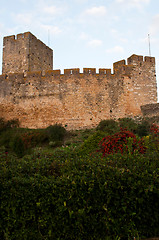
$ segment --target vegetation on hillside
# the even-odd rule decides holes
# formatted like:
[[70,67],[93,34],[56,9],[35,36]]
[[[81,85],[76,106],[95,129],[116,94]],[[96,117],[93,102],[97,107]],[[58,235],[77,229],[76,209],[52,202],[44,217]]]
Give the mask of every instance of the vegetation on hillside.
[[117,120],[102,120],[95,129],[90,129],[74,131],[68,131],[60,125],[54,125],[44,129],[25,129],[19,128],[18,121],[15,120],[7,122],[0,118],[0,239],[19,240],[24,239],[31,240],[54,239],[69,240],[74,239],[81,240],[85,239],[90,240],[115,240],[140,239],[159,236],[159,127],[145,119],[138,122],[127,118]]

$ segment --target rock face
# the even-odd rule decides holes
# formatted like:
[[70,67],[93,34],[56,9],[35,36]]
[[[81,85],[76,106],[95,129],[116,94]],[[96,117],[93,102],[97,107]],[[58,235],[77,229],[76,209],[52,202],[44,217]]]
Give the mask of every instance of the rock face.
[[99,69],[99,73],[96,73],[96,69],[92,68],[87,68],[83,69],[83,73],[79,73],[79,69],[65,69],[63,74],[58,70],[52,70],[53,55],[53,51],[30,33],[18,34],[16,40],[14,36],[4,38],[3,63],[2,75],[0,77],[0,110],[1,116],[8,120],[15,118],[19,120],[22,127],[37,128],[43,128],[56,123],[61,123],[69,129],[74,129],[94,127],[103,119],[127,117],[132,117],[142,115],[140,105],[153,104],[157,103],[157,88],[155,68],[155,58],[151,57],[146,57],[133,55],[127,59],[127,65],[125,59],[113,64],[113,75],[110,69]]

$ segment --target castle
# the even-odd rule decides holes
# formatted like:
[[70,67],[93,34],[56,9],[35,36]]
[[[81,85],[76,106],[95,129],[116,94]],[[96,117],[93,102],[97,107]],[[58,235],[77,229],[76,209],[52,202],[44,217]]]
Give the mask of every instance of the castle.
[[29,31],[15,36],[8,36],[3,38],[3,53],[2,74],[0,77],[0,116],[7,120],[12,119],[19,119],[21,127],[36,128],[43,128],[56,123],[60,123],[68,129],[90,128],[96,126],[102,119],[116,119],[124,117],[129,117],[142,116],[142,114],[147,114],[151,116],[155,111],[158,112],[159,108],[157,101],[157,88],[155,68],[155,57],[146,57],[135,55],[130,56],[127,60],[127,65],[125,60],[118,61],[113,64],[113,74],[110,69],[100,69],[98,74],[95,68],[84,68],[82,73],[77,69],[65,69],[63,74],[58,70],[53,70],[53,51],[33,35]]

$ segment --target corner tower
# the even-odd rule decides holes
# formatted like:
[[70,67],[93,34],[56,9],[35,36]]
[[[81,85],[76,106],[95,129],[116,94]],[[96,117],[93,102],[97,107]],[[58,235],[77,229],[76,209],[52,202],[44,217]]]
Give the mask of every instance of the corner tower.
[[53,50],[47,46],[33,35],[29,32],[24,32],[26,33],[21,34],[4,37],[3,42],[3,57],[2,70],[2,74],[14,73],[18,73],[35,71],[48,70],[52,70],[53,68]]

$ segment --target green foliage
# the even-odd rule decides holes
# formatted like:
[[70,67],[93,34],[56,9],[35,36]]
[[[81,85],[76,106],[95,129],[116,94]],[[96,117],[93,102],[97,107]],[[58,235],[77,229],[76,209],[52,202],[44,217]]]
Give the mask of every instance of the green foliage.
[[10,147],[10,142],[12,141],[13,137],[13,133],[12,129],[8,129],[5,131],[1,132],[0,137],[0,146],[4,146],[8,148]]
[[19,157],[20,157],[24,156],[25,152],[25,147],[24,142],[21,136],[17,135],[16,135],[13,140],[11,145],[12,149],[17,155]]
[[[12,240],[31,239],[39,240],[46,239],[80,239],[100,239],[98,240],[118,239],[122,240],[140,236],[140,238],[158,236],[159,234],[159,192],[158,188],[159,182],[159,152],[156,150],[148,154],[142,155],[122,155],[118,153],[107,157],[103,158],[97,154],[90,155],[79,153],[74,146],[58,148],[54,151],[50,151],[37,148],[33,154],[24,156],[20,160],[9,153],[7,156],[5,153],[5,148],[0,148],[0,239],[8,239]],[[97,131],[96,138],[101,134]],[[88,145],[90,148],[91,139]]]
[[108,134],[113,134],[120,129],[119,128],[119,127],[117,122],[111,119],[107,120],[104,120],[100,121],[100,122],[97,127],[97,130],[103,131],[107,133]]
[[2,132],[5,128],[6,123],[5,122],[3,118],[0,118],[0,132]]
[[[134,146],[134,138],[140,141],[139,136],[128,137],[125,145],[127,152],[108,155],[104,158],[96,151],[99,143],[107,133],[102,131],[88,130],[78,132],[69,139],[67,134],[67,141],[70,141],[70,145],[56,148],[48,146],[59,141],[49,139],[50,144],[42,146],[38,144],[49,140],[45,130],[9,129],[1,133],[1,137],[7,131],[10,136],[10,145],[17,154],[17,156],[10,151],[6,151],[6,147],[0,147],[0,239],[20,240],[23,239],[30,240],[35,239],[39,240],[64,239],[69,240],[74,239],[81,240],[85,239],[92,240],[96,239],[101,240],[123,240],[138,239],[159,236],[159,176],[159,168],[158,127],[154,125],[150,128],[149,136],[144,137],[144,146],[148,149],[145,154],[141,154],[137,151],[131,154]],[[74,138],[85,139],[81,146],[74,141]],[[26,150],[31,147],[35,147],[28,156]]]
[[96,132],[92,135],[90,135],[78,149],[79,153],[84,154],[89,154],[94,152],[98,149],[98,145],[99,143],[105,135],[106,134],[101,131],[98,131]]
[[19,121],[15,119],[10,120],[6,121],[2,118],[0,118],[0,134],[3,130],[4,131],[10,128],[15,128],[19,127]]
[[58,147],[62,146],[62,142],[60,141],[50,141],[49,144],[50,147]]
[[66,130],[63,126],[59,124],[54,124],[56,125],[52,125],[47,128],[46,131],[48,135],[50,141],[63,141],[66,134]]
[[149,122],[145,120],[142,120],[140,124],[138,124],[136,132],[138,135],[139,136],[141,137],[149,135],[150,131],[150,128],[151,126]]
[[136,121],[131,118],[120,118],[119,120],[118,118],[119,126],[120,128],[125,129],[134,133],[136,133],[136,131],[138,126],[139,125],[135,122]]
[[144,142],[148,152],[151,153],[157,151],[159,151],[159,126],[155,125],[156,124],[152,124],[150,129],[151,133],[149,136],[146,136],[142,139],[144,139]]
[[34,147],[39,144],[44,143],[49,140],[48,139],[48,138],[44,131],[38,131],[30,130],[32,131],[28,131],[20,134],[24,144],[25,148],[28,149]]

